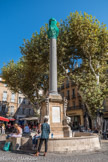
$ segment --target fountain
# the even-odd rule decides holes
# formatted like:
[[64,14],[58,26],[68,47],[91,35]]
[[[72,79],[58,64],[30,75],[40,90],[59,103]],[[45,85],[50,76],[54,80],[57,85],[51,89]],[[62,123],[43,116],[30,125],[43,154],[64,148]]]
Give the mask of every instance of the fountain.
[[48,147],[50,152],[58,151],[62,152],[69,151],[87,150],[91,151],[90,150],[100,149],[100,145],[98,136],[94,134],[86,133],[76,133],[72,134],[72,132],[68,124],[70,118],[66,116],[67,100],[62,98],[62,97],[59,93],[58,95],[57,86],[57,48],[56,44],[57,40],[57,37],[59,33],[59,30],[57,26],[57,21],[53,18],[52,17],[49,21],[49,25],[48,36],[50,40],[50,60],[49,79],[49,94],[42,103],[41,112],[41,122],[43,122],[43,120],[46,116],[47,117],[49,118],[49,122],[51,129],[51,134],[48,145],[50,147]]

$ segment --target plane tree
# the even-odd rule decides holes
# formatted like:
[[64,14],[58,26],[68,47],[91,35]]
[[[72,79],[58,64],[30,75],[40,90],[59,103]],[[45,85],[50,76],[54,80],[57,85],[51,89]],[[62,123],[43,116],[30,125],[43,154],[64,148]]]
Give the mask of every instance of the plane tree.
[[[70,13],[66,20],[62,21],[57,24],[59,28],[59,35],[57,41],[58,75],[58,86],[63,82],[64,77],[68,77],[75,82],[78,87],[79,92],[84,102],[87,106],[87,108],[91,116],[95,116],[97,111],[102,111],[103,107],[103,102],[108,92],[107,77],[106,73],[108,57],[108,31],[105,24],[101,23],[94,17],[86,13],[82,14],[77,12],[73,13]],[[13,61],[4,66],[2,70],[3,76],[10,88],[15,91],[20,91],[30,98],[32,102],[40,102],[44,97],[48,91],[49,79],[49,45],[50,47],[49,40],[47,35],[48,27],[48,24],[40,28],[40,33],[33,33],[31,40],[24,40],[24,44],[20,47],[22,55],[22,57],[19,62],[15,64]],[[43,94],[41,97],[38,93],[41,88],[43,90]],[[80,65],[80,66],[74,69],[76,60]],[[68,68],[68,73],[65,72]]]

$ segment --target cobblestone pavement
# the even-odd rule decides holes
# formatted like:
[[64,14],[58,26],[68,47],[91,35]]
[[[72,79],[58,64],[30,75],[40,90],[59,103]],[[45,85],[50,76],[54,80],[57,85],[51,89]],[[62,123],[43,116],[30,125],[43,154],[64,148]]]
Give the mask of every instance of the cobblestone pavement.
[[83,152],[75,153],[77,152],[71,153],[63,153],[65,154],[59,153],[48,153],[46,157],[42,156],[42,153],[39,157],[35,157],[32,153],[26,152],[18,152],[20,151],[14,152],[5,152],[1,150],[0,151],[0,162],[35,162],[33,161],[42,162],[108,162],[108,141],[104,141],[102,142],[102,146],[101,150],[93,152]]

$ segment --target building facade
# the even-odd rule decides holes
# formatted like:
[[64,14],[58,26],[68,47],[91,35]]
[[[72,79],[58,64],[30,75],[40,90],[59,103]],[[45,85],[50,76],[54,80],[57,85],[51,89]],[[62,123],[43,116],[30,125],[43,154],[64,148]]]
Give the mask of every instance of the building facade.
[[[66,77],[64,81],[64,82],[60,88],[58,88],[59,93],[64,97],[66,98],[68,102],[67,109],[67,116],[71,117],[71,120],[73,124],[74,128],[74,129],[78,129],[79,125],[85,126],[87,128],[91,128],[91,129],[97,126],[96,122],[97,123],[98,123],[97,119],[95,120],[91,120],[91,119],[88,113],[87,112],[86,106],[84,105],[81,97],[79,93],[78,94],[78,89],[76,85],[76,84],[71,81],[69,81]],[[107,97],[104,103],[104,110],[102,114],[103,114],[103,118],[104,120],[107,124],[108,126],[108,97]]]
[[20,93],[15,93],[10,90],[4,82],[2,78],[2,76],[0,76],[0,115],[6,117],[11,118],[15,117],[14,118],[18,119],[24,117],[34,116],[34,111],[33,107],[28,99],[26,99],[24,95]]
[[68,103],[67,108],[67,116],[71,117],[71,120],[73,124],[74,128],[74,129],[78,129],[79,125],[84,125],[84,105],[82,101],[81,97],[78,92],[77,86],[71,81],[69,81],[66,77],[64,81],[64,82],[60,88],[58,89],[60,94],[67,99]]

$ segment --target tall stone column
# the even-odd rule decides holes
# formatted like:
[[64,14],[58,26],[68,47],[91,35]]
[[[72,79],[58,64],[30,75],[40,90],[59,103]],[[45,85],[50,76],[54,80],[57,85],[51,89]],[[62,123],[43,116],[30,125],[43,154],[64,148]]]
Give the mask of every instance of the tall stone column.
[[54,138],[68,137],[71,135],[69,135],[70,133],[69,128],[66,123],[65,121],[66,113],[66,107],[67,103],[63,101],[62,97],[59,93],[58,95],[57,86],[57,46],[56,48],[57,37],[59,33],[59,30],[57,26],[56,27],[57,21],[53,18],[52,17],[49,21],[49,25],[48,36],[50,40],[50,67],[49,72],[50,70],[49,79],[49,94],[44,102],[42,102],[42,106],[41,117],[42,121],[46,114],[49,119],[49,123],[51,128],[51,133],[53,133]]
[[56,25],[57,23],[57,21],[53,18],[52,17],[49,21],[49,25],[48,36],[50,39],[50,67],[49,82],[49,94],[52,95],[56,95],[58,94],[57,89],[57,55],[56,40],[59,33],[59,30]]

